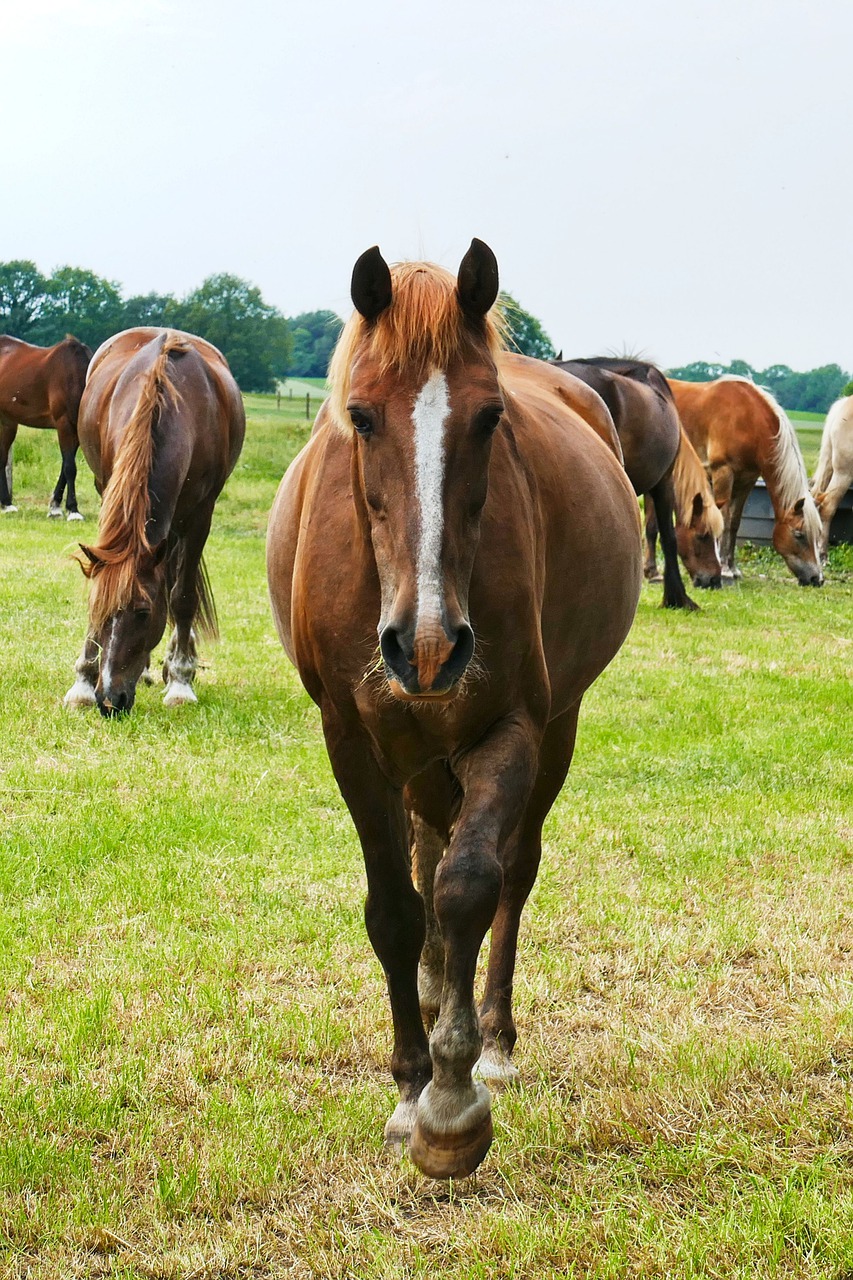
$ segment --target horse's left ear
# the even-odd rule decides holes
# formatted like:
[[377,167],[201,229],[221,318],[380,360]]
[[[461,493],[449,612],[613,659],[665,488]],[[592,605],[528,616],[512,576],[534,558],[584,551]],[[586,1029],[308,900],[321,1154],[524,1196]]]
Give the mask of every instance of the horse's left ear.
[[392,284],[390,270],[376,245],[360,255],[354,266],[351,284],[351,297],[356,310],[369,322],[374,321],[392,302]]
[[93,567],[103,564],[103,561],[98,556],[93,549],[83,544],[78,544],[80,549]]
[[481,240],[473,238],[469,249],[463,258],[458,272],[457,289],[460,306],[470,319],[481,321],[497,299],[499,280],[497,260],[492,250]]
[[702,495],[699,491],[694,496],[693,500],[692,519],[694,522],[699,520],[701,518],[704,508],[704,503]]
[[803,513],[805,501],[805,497],[801,497],[803,498],[798,499],[794,506],[793,510],[796,515],[800,515]]

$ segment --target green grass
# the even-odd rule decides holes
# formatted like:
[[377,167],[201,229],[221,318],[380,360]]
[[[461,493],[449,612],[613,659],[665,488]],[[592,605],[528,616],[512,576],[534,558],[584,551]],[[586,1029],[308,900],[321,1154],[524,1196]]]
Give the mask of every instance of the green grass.
[[620,656],[586,698],[573,773],[547,824],[543,868],[523,922],[517,988],[521,1088],[495,1099],[496,1143],[478,1175],[457,1185],[432,1184],[381,1148],[382,1125],[393,1107],[388,1006],[360,916],[364,880],[358,843],[331,777],[316,713],[281,651],[270,620],[264,577],[264,525],[277,482],[310,426],[275,397],[250,397],[247,446],[218,508],[208,556],[224,634],[204,655],[197,706],[166,712],[159,688],[141,689],[132,717],[119,723],[61,708],[85,627],[85,584],[67,552],[94,529],[95,495],[81,467],[82,527],[48,522],[43,513],[58,461],[54,436],[22,430],[16,449],[17,516],[0,518],[0,1091],[0,1275],[45,1280],[73,1277],[349,1277],[372,1280],[400,1277],[696,1277],[841,1280],[853,1274],[853,695],[853,551],[835,550],[824,590],[801,590],[772,552],[744,552],[741,586],[701,596],[702,613],[687,617],[659,610],[660,587],[645,587],[637,622]]

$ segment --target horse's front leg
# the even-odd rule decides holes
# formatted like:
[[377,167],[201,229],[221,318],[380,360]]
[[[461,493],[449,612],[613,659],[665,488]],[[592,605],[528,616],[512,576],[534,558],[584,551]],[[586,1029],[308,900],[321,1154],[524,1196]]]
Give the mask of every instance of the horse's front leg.
[[0,511],[11,513],[18,511],[12,501],[13,467],[12,447],[17,433],[17,424],[4,416],[0,416]]
[[497,910],[502,888],[501,858],[504,846],[518,824],[527,802],[535,774],[539,735],[531,723],[511,722],[497,727],[466,756],[452,762],[465,794],[449,847],[436,872],[434,894],[435,910],[445,949],[445,969],[439,1016],[429,1041],[434,1076],[421,1095],[410,1146],[411,1158],[424,1173],[436,1178],[467,1176],[479,1165],[492,1141],[490,1094],[485,1085],[472,1079],[472,1069],[480,1056],[482,1037],[474,997],[474,979],[480,946]]
[[415,1121],[417,1100],[431,1076],[431,1060],[418,1000],[418,964],[425,936],[425,913],[422,899],[412,883],[408,852],[408,837],[402,794],[381,771],[366,736],[342,724],[336,713],[324,707],[323,722],[327,746],[335,776],[358,833],[363,852],[367,878],[365,919],[368,935],[385,974],[393,1022],[394,1040],[391,1068],[399,1093],[399,1103],[385,1126],[385,1143],[398,1148],[409,1140]]
[[81,708],[96,705],[96,688],[99,674],[100,656],[100,646],[90,632],[86,637],[82,653],[75,666],[75,682],[64,698],[64,705],[74,708]]
[[76,456],[79,445],[76,429],[67,421],[62,421],[57,428],[62,461],[62,467],[57,485],[52,497],[48,515],[61,517],[61,504],[63,492],[67,485],[66,504],[67,517],[69,521],[82,520],[83,517],[78,508],[76,493],[76,479],[77,473]]
[[213,506],[199,513],[193,527],[186,535],[181,546],[177,571],[169,600],[174,627],[164,659],[162,674],[166,687],[163,699],[164,706],[171,707],[198,701],[193,687],[198,661],[194,624],[201,600],[201,566],[203,550],[209,533]]

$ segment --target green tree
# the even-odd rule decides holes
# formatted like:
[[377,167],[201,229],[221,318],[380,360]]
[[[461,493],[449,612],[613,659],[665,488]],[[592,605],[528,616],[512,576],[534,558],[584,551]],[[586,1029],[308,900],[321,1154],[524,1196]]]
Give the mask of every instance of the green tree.
[[134,295],[123,301],[121,316],[121,328],[128,328],[152,326],[157,327],[165,327],[175,325],[179,304],[173,295],[152,292],[144,295]]
[[849,380],[842,389],[840,393],[841,396],[848,396],[853,395],[853,380]]
[[544,330],[540,321],[522,308],[512,295],[503,291],[499,295],[499,305],[503,312],[507,324],[509,344],[514,349],[524,355],[545,360],[554,358],[556,351],[550,338]]
[[48,280],[45,303],[36,328],[40,341],[47,345],[61,341],[65,334],[70,332],[94,349],[121,327],[122,301],[119,285],[98,276],[92,271],[69,266],[56,269]]
[[239,385],[246,391],[273,391],[277,378],[285,376],[291,360],[291,336],[287,321],[277,309],[266,303],[257,287],[227,272],[209,276],[202,285],[175,307],[172,323],[211,342],[223,352]]
[[30,341],[38,341],[38,327],[45,305],[47,289],[47,281],[34,263],[28,260],[14,260],[0,264],[0,331],[11,336]]
[[289,368],[290,374],[307,377],[325,377],[332,352],[343,325],[339,315],[329,310],[321,310],[302,314],[288,320],[293,344],[293,351]]

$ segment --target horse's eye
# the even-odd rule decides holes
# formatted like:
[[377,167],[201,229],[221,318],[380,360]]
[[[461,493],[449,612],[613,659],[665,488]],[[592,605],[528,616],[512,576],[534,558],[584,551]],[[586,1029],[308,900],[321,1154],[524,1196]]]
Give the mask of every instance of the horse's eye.
[[794,530],[794,536],[797,541],[804,543],[807,541],[805,533],[801,530]]
[[348,409],[353,427],[358,434],[364,437],[369,436],[373,430],[373,423],[371,419],[367,414],[360,410],[355,408]]
[[151,609],[148,607],[141,607],[133,609],[134,617],[138,620],[145,620],[149,618],[151,614]]
[[504,409],[503,405],[496,404],[487,406],[479,411],[475,420],[475,424],[478,430],[485,434],[489,435],[493,434],[500,422]]

